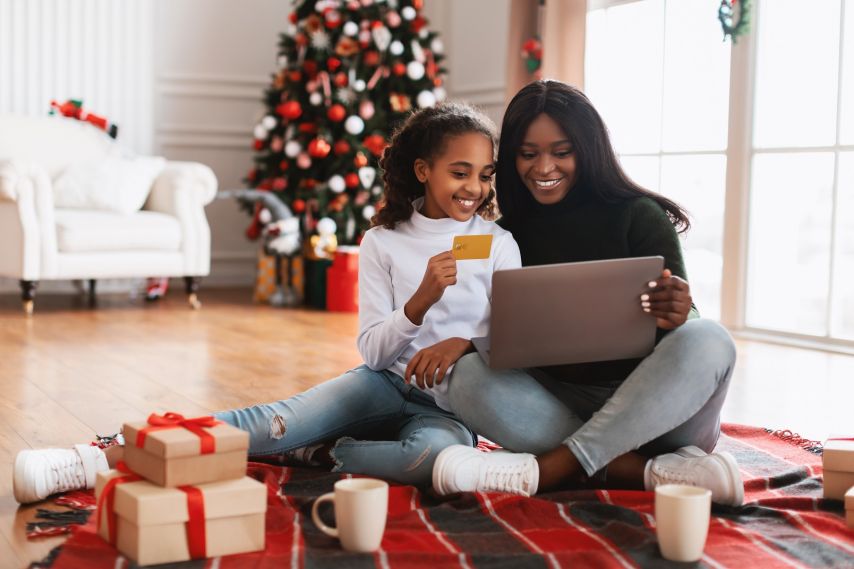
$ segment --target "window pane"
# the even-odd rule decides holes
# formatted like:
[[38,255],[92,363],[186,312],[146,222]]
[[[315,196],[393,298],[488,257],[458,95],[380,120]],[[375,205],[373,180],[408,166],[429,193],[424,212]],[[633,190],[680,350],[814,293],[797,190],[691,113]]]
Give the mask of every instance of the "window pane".
[[826,311],[829,279],[829,261],[834,157],[832,153],[806,153],[802,154],[757,154],[754,159],[751,191],[746,316],[748,326],[822,336],[827,333]]
[[721,278],[726,159],[720,155],[693,155],[689,156],[667,156],[663,158],[661,193],[688,210],[691,216],[692,226],[688,232],[682,234],[684,255],[693,298],[702,316],[715,319],[720,318],[720,298]]
[[586,93],[603,117],[612,135],[617,152],[639,153],[660,151],[664,7],[663,0],[649,0],[591,11],[588,16],[588,35],[585,71]]
[[838,73],[840,0],[826,0],[806,3],[802,0],[774,0],[761,3],[756,24],[758,30],[754,145],[758,147],[796,147],[834,144],[836,132],[837,85]]
[[840,143],[848,145],[854,144],[854,0],[847,0],[845,12],[843,58],[841,108],[841,124]]
[[659,156],[621,156],[619,159],[624,170],[629,177],[637,184],[651,191],[659,191],[660,184],[659,175]]
[[730,42],[721,42],[720,24],[713,18],[709,18],[709,6],[704,2],[671,1],[667,3],[665,33],[665,51],[663,123],[663,150],[724,150],[727,144],[730,59]]
[[837,195],[836,236],[836,254],[834,268],[834,298],[832,314],[833,316],[831,332],[833,336],[854,340],[854,152],[840,153],[839,175]]

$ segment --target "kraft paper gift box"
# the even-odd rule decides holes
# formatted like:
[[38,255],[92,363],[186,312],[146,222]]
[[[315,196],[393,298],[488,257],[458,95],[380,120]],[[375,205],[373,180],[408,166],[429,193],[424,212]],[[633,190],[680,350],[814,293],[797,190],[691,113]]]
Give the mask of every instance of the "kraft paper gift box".
[[249,433],[215,420],[211,416],[188,419],[174,413],[168,413],[163,416],[152,414],[146,423],[126,423],[123,428],[125,440],[124,461],[131,470],[157,485],[169,487],[201,484],[244,477],[246,473]]
[[826,470],[823,475],[824,498],[829,499],[843,500],[847,491],[854,485],[854,472],[841,472]]
[[846,521],[849,528],[854,529],[854,486],[847,491],[844,497],[846,512]]
[[165,488],[116,470],[98,473],[96,482],[97,516],[98,533],[102,538],[115,545],[120,552],[140,565],[176,562],[262,550],[265,546],[265,516],[267,501],[266,486],[249,477],[221,482],[177,488]]
[[824,471],[831,470],[829,471],[854,473],[854,437],[831,437],[824,444],[822,458]]

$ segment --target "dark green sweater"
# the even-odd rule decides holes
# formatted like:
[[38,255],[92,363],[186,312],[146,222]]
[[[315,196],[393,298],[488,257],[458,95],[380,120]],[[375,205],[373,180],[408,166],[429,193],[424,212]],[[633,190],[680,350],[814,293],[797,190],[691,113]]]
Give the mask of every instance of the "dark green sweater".
[[[665,266],[675,275],[687,280],[679,238],[665,211],[652,198],[640,197],[619,203],[604,203],[582,191],[572,189],[560,203],[545,207],[530,200],[521,216],[511,226],[503,218],[498,224],[511,231],[520,248],[523,266],[660,255],[665,258]],[[640,364],[641,358],[614,361],[544,367],[536,370],[534,375],[545,374],[560,381],[576,383],[620,383]],[[659,329],[656,340],[660,340],[667,331]],[[694,308],[690,317],[699,316]]]

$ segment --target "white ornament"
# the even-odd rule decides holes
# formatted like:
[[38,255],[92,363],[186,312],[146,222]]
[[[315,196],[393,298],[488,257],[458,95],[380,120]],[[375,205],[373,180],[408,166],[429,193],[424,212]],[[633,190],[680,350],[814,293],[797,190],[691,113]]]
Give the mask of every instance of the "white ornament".
[[427,60],[423,49],[421,45],[417,40],[413,40],[410,45],[413,57],[416,61],[423,63]]
[[431,45],[431,49],[434,53],[438,54],[442,54],[444,51],[444,46],[442,40],[437,37],[432,40]]
[[364,91],[366,87],[366,83],[365,81],[361,79],[357,79],[352,85],[354,90],[358,92],[360,92]]
[[384,26],[378,26],[372,30],[371,34],[376,45],[380,51],[384,51],[388,48],[392,38],[392,34],[388,28]]
[[436,97],[431,91],[425,90],[419,93],[416,100],[418,108],[425,108],[434,106],[437,102]]
[[328,179],[328,186],[331,191],[335,193],[341,193],[346,189],[346,185],[345,180],[342,176],[338,175],[334,175]]
[[263,208],[259,213],[259,222],[264,225],[269,224],[272,220],[272,215],[268,208]]
[[320,50],[325,50],[329,48],[330,44],[330,39],[329,35],[322,29],[318,29],[310,34],[311,42],[313,48]]
[[422,28],[418,33],[418,37],[422,39],[427,39],[429,36],[429,32],[426,28]]
[[285,155],[290,158],[295,158],[302,151],[302,147],[299,142],[292,140],[287,142],[284,148]]
[[403,54],[404,50],[403,44],[400,41],[396,40],[390,44],[389,49],[390,53],[395,56],[399,56]]
[[346,105],[348,105],[356,99],[356,95],[353,89],[347,88],[341,88],[336,91],[335,95],[338,100]]
[[278,58],[278,64],[279,68],[283,68],[287,67],[288,63],[288,57],[284,55],[280,55]]
[[343,33],[348,36],[356,36],[359,32],[359,25],[352,21],[347,21],[344,25],[342,29]]
[[413,20],[417,15],[416,9],[411,6],[407,6],[402,8],[400,12],[402,17],[406,20]]
[[253,134],[256,139],[262,140],[266,138],[268,134],[267,129],[261,124],[257,124],[254,128]]
[[423,64],[418,61],[412,61],[407,64],[407,74],[410,79],[415,80],[419,80],[424,76],[425,72],[425,68]]
[[345,129],[349,134],[356,135],[360,134],[364,129],[365,123],[360,117],[356,115],[352,115],[346,119],[344,125]]
[[370,187],[376,179],[376,170],[371,167],[366,166],[358,169],[358,176],[363,187],[366,188]]
[[316,106],[320,105],[323,101],[323,97],[320,92],[313,92],[309,97],[309,101],[312,105]]
[[367,205],[363,208],[362,213],[363,217],[367,220],[371,220],[371,218],[375,215],[376,211],[374,206],[370,205]]
[[376,196],[382,195],[383,191],[383,190],[382,186],[377,185],[379,186],[375,186],[371,189],[371,193]]
[[319,220],[317,224],[317,230],[319,234],[319,238],[314,248],[315,255],[319,258],[328,258],[329,255],[327,250],[335,247],[334,239],[334,235],[337,229],[337,225],[334,220],[328,217],[324,217]]
[[324,217],[319,220],[317,224],[317,229],[318,233],[322,236],[327,236],[331,235],[335,233],[337,229],[337,225],[334,220],[328,217]]
[[271,115],[267,115],[262,119],[261,123],[266,130],[271,130],[275,128],[277,124],[277,120]]
[[443,101],[447,98],[447,94],[446,90],[442,87],[437,87],[433,90],[433,94],[435,95],[437,101]]

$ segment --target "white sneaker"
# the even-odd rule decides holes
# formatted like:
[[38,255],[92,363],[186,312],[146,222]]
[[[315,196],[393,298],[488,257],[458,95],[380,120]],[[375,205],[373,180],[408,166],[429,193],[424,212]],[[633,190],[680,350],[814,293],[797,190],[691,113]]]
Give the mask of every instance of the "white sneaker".
[[433,487],[438,494],[443,495],[460,492],[501,492],[527,496],[535,494],[538,488],[539,472],[538,464],[533,454],[502,452],[483,453],[475,448],[462,445],[452,445],[439,453],[433,468]]
[[682,484],[710,489],[712,493],[712,501],[723,505],[740,506],[744,499],[744,488],[739,468],[733,456],[727,452],[707,454],[697,447],[683,447],[673,453],[661,455],[647,462],[644,474],[644,482],[646,490],[652,490],[657,486],[665,484]]
[[69,449],[57,449],[25,450],[18,453],[14,464],[13,487],[15,499],[20,503],[25,504],[42,500],[53,494],[67,491],[94,487],[97,472],[109,470],[106,456],[102,450],[94,446],[81,444]]

